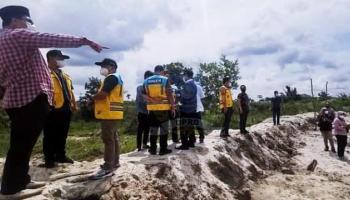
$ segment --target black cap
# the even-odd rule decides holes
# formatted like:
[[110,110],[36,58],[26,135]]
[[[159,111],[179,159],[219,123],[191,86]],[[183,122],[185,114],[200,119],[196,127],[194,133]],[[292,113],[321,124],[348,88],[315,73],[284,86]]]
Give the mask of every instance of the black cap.
[[189,78],[193,78],[194,73],[193,73],[192,69],[188,68],[186,68],[183,73],[183,75],[189,77]]
[[29,22],[33,24],[33,22],[30,17],[30,14],[28,8],[21,6],[15,6],[11,5],[13,6],[7,6],[0,9],[0,17],[1,17],[3,21],[5,21],[9,20],[13,18],[22,18]]
[[69,59],[70,57],[66,55],[63,55],[61,51],[59,50],[52,50],[48,51],[46,55],[48,57],[46,58],[53,57],[58,57],[62,59]]
[[116,68],[118,67],[116,61],[113,61],[115,60],[108,58],[103,59],[101,62],[95,62],[95,64],[100,66],[103,67],[106,65],[112,66]]

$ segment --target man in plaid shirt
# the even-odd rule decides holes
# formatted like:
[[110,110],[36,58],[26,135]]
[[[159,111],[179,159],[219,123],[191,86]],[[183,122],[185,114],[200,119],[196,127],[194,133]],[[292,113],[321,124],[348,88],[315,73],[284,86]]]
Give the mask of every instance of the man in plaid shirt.
[[30,29],[33,23],[30,17],[29,10],[21,6],[8,6],[0,9],[0,16],[3,22],[3,29],[0,29],[0,91],[2,98],[2,105],[10,117],[11,123],[11,128],[10,147],[7,156],[2,178],[1,193],[7,195],[14,194],[24,189],[34,189],[44,185],[32,182],[28,174],[29,166],[29,162],[32,150],[41,132],[53,98],[53,89],[49,70],[38,48],[62,47],[60,48],[77,47],[87,45],[97,52],[101,51],[103,47],[85,38],[65,35],[41,33]]

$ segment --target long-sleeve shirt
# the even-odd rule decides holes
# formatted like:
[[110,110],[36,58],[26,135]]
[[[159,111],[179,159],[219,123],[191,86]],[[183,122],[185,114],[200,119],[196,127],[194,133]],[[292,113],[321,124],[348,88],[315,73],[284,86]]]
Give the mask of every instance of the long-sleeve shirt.
[[281,108],[282,98],[279,96],[275,96],[275,97],[271,99],[272,109],[273,111],[280,110]]
[[43,93],[47,95],[49,103],[52,104],[53,92],[53,88],[50,75],[50,72],[38,48],[46,48],[55,47],[59,48],[78,47],[88,44],[88,41],[84,38],[65,35],[42,33],[25,29],[13,29],[5,28],[0,30],[0,86],[5,90],[2,102],[4,109],[14,108],[18,108],[26,105],[35,99],[39,94]]
[[137,88],[136,103],[136,109],[138,113],[148,114],[147,107],[147,101],[144,99],[143,94],[143,85],[139,85]]
[[339,119],[339,117],[336,117],[334,120],[332,126],[333,124],[333,134],[336,135],[347,135],[347,131],[346,127],[347,125],[345,121],[346,120]]
[[203,88],[197,83],[196,82],[197,90],[197,107],[196,112],[204,112],[204,107],[202,101],[202,100],[205,96],[204,95]]

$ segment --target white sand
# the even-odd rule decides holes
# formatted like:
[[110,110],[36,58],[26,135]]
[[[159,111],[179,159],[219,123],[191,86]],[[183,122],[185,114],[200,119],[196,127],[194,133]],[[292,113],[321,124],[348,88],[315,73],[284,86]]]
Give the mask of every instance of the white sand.
[[[339,160],[337,154],[324,151],[324,146],[323,139],[319,131],[310,131],[300,136],[299,142],[307,144],[306,145],[302,145],[298,151],[300,154],[292,159],[298,164],[294,168],[296,175],[289,175],[273,172],[271,174],[267,179],[261,181],[253,187],[252,196],[252,200],[280,200],[284,199],[289,200],[350,200],[350,162],[348,158],[350,158],[349,150],[350,150],[349,144],[345,154],[346,160],[344,161]],[[318,163],[315,172],[306,171],[307,166],[311,163],[314,158]]]

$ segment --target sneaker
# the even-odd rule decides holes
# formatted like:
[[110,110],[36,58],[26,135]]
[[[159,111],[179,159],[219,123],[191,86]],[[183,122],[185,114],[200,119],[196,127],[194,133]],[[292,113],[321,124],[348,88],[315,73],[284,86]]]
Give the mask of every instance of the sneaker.
[[152,155],[156,155],[158,153],[154,150],[149,150],[148,152]]
[[329,151],[329,147],[325,147],[324,151]]
[[145,149],[149,149],[150,147],[150,146],[146,144],[147,145],[143,145],[142,148]]
[[189,150],[189,147],[182,145],[181,146],[175,147],[175,149],[182,150]]
[[47,184],[44,182],[36,182],[32,181],[26,185],[25,189],[37,189],[45,186]]
[[247,134],[250,132],[246,130],[245,131],[244,129],[244,133]]
[[172,153],[172,150],[168,149],[164,150],[163,152],[163,150],[159,152],[159,155],[164,155]]
[[331,150],[332,153],[336,153],[336,151],[333,147]]
[[75,162],[70,158],[65,156],[64,158],[58,158],[57,160],[57,157],[55,161],[59,163],[68,163],[72,164]]
[[48,168],[46,169],[54,168],[55,167],[55,163],[52,161],[45,161],[47,162],[38,165],[39,168]]
[[204,139],[200,139],[200,143],[204,143]]
[[111,170],[101,169],[95,174],[93,175],[88,179],[93,180],[97,180],[101,179],[110,175],[113,175],[113,171]]

